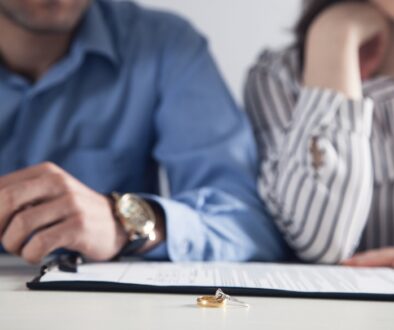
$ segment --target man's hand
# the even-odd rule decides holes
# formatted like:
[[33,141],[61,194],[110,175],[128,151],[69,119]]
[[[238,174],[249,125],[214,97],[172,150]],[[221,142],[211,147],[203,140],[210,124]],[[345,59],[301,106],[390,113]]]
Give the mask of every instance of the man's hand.
[[127,236],[119,224],[114,220],[110,203],[106,197],[92,190],[78,181],[56,165],[49,163],[44,163],[8,175],[0,178],[0,240],[6,250],[13,254],[21,256],[30,263],[36,263],[53,251],[59,248],[64,248],[82,253],[86,257],[95,260],[107,260],[115,256],[121,249],[127,241]]
[[369,3],[345,2],[333,6],[323,12],[313,23],[308,33],[305,49],[305,59],[304,80],[305,86],[326,88],[338,91],[353,99],[360,99],[362,95],[362,80],[372,77],[381,67],[386,56],[390,41],[390,26],[389,19],[382,14],[376,7]]
[[377,250],[372,250],[362,253],[358,254],[351,258],[341,263],[346,266],[361,267],[394,267],[394,248],[385,248]]

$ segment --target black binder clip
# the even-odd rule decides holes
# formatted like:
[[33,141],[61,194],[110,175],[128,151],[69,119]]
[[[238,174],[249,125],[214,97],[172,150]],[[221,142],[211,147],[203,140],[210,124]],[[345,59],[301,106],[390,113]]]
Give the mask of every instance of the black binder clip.
[[41,267],[41,275],[43,275],[52,270],[56,268],[63,272],[72,273],[77,273],[78,271],[78,265],[82,264],[83,261],[81,256],[78,254],[63,254],[65,255],[60,255],[58,256],[53,260],[46,264]]

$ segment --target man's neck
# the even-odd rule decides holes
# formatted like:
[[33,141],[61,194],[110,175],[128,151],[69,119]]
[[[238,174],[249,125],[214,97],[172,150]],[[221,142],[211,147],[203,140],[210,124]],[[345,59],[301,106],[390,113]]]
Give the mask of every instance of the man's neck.
[[20,74],[33,81],[37,81],[41,76],[47,72],[49,68],[65,55],[68,49],[72,37],[72,33],[56,34],[39,34],[31,32],[15,24],[3,16],[0,16],[0,58],[4,65],[13,72]]

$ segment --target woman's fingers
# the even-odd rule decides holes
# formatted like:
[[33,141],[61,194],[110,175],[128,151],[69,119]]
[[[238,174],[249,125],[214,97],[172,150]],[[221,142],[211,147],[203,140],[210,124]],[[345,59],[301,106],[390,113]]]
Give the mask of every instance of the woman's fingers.
[[358,254],[353,257],[345,261],[341,264],[348,266],[363,267],[394,267],[394,248],[384,248],[386,249],[373,250]]

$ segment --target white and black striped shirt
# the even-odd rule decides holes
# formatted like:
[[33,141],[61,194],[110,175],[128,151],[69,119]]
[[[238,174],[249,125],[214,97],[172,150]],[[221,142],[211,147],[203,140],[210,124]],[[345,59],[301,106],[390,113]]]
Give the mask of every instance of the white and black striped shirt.
[[[300,84],[301,71],[298,51],[292,48],[281,52],[265,52],[251,71],[246,88],[246,108],[253,124],[261,155],[261,170],[259,182],[259,192],[290,245],[301,259],[311,262],[334,263],[349,257],[357,251],[394,245],[394,78],[383,77],[368,81],[363,86],[363,100],[351,101],[342,94],[327,90],[306,88]],[[316,141],[325,161],[316,170],[310,150],[312,140]]]

